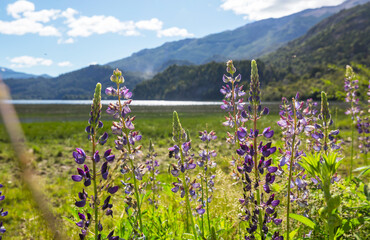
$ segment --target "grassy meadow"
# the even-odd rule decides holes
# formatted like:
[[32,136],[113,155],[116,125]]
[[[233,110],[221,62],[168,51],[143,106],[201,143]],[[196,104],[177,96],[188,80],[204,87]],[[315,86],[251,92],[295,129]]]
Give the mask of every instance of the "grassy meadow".
[[[215,174],[215,190],[211,207],[212,222],[224,239],[241,239],[238,235],[239,229],[238,219],[239,209],[238,199],[242,191],[240,186],[235,184],[230,176],[231,146],[225,143],[226,132],[230,130],[222,125],[225,113],[216,106],[142,107],[133,105],[132,112],[136,116],[135,127],[142,134],[143,138],[139,144],[143,145],[143,157],[148,153],[149,139],[153,141],[160,165],[160,173],[157,178],[162,182],[157,219],[152,218],[148,211],[144,213],[145,222],[149,223],[156,236],[148,239],[190,239],[183,231],[181,223],[183,215],[179,200],[171,191],[171,182],[175,180],[168,172],[169,163],[176,161],[168,157],[168,148],[173,146],[172,138],[172,111],[176,110],[179,114],[184,129],[189,129],[192,142],[192,152],[197,155],[200,148],[205,146],[199,139],[197,131],[208,130],[214,130],[219,138],[209,146],[217,151]],[[28,149],[33,153],[32,167],[37,174],[39,180],[38,184],[42,187],[56,216],[62,219],[63,224],[57,227],[72,239],[78,239],[79,228],[74,224],[77,213],[77,209],[74,204],[77,194],[81,189],[81,184],[71,181],[71,175],[76,173],[76,165],[72,153],[76,147],[84,148],[87,154],[91,154],[85,130],[89,116],[90,106],[84,105],[15,105],[22,123],[22,127],[26,136]],[[45,224],[35,208],[30,194],[24,189],[20,180],[20,173],[14,158],[14,154],[3,124],[0,124],[0,181],[4,185],[3,192],[6,198],[1,207],[9,211],[9,215],[3,220],[7,231],[3,239],[51,239]],[[344,110],[342,105],[331,104],[331,110],[335,126],[341,130],[339,137],[342,141],[344,161],[340,173],[342,180],[335,186],[335,191],[342,191],[347,202],[354,208],[361,199],[353,193],[360,191],[361,184],[342,184],[348,172],[350,132],[350,119],[344,115]],[[113,198],[114,212],[113,217],[105,228],[121,227],[115,231],[122,237],[126,236],[130,228],[125,216],[123,204],[123,197],[120,191]],[[273,140],[274,145],[282,147],[280,127],[275,123],[279,119],[278,112],[278,103],[270,105],[271,115],[262,118],[260,129],[270,126],[276,131]],[[112,120],[105,112],[107,106],[103,106],[102,120],[104,124],[103,130],[109,133],[109,137],[106,147],[115,145],[110,128]],[[319,191],[313,191],[309,201],[310,209],[308,210],[311,216],[316,215],[320,204]],[[284,189],[285,183],[281,178],[272,186],[281,192],[277,194],[283,199],[286,193]],[[356,231],[358,235],[362,237],[369,233],[369,222]],[[308,228],[298,222],[294,222],[294,226],[301,226],[297,232],[301,236],[308,232]],[[354,167],[363,166],[362,158],[357,158]],[[300,209],[293,205],[293,212],[302,213]],[[117,185],[122,186],[119,182],[124,176],[120,174],[117,179]],[[352,231],[346,239],[355,239]],[[278,161],[279,154],[275,154],[273,161]],[[280,228],[282,232],[285,226],[284,221]],[[279,214],[283,214],[283,210],[278,210]],[[195,221],[200,224],[198,216]],[[286,200],[282,200],[282,208]],[[347,214],[346,209],[341,210]]]

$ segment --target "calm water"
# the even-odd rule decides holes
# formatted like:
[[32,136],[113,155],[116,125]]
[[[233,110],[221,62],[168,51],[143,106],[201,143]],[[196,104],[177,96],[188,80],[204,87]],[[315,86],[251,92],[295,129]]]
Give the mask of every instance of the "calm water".
[[[132,101],[131,105],[136,106],[189,106],[212,105],[221,105],[221,101],[219,102],[211,101],[213,102],[207,101],[175,101],[155,100],[136,100]],[[92,100],[8,100],[10,101],[5,101],[13,104],[32,105],[44,104],[51,105],[91,105]],[[113,100],[102,100],[102,104],[104,105],[108,105]]]
[[[90,111],[91,100],[10,100],[6,102],[14,105],[21,121],[22,122],[35,122],[58,121],[79,121],[86,120]],[[164,117],[171,118],[173,111],[194,115],[194,117],[202,117],[203,114],[208,114],[208,113],[220,115],[221,119],[225,113],[220,107],[223,102],[209,101],[175,101],[153,100],[135,100],[131,102],[131,107],[133,114],[140,118]],[[278,114],[280,102],[266,102],[262,103],[263,107],[269,107],[271,114]],[[333,115],[336,108],[339,114],[345,108],[343,103],[335,102],[330,104]],[[103,100],[103,112],[102,117],[110,121],[110,117],[106,114],[104,114],[108,104],[114,100]]]

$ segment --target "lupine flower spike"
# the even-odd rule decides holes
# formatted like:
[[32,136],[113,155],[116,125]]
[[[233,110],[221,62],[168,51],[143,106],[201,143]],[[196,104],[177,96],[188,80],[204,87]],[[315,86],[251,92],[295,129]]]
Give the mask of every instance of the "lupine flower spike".
[[[132,101],[132,93],[124,86],[119,86],[124,83],[122,72],[116,69],[110,79],[112,82],[116,83],[117,88],[109,87],[104,92],[109,96],[114,96],[118,98],[118,101],[114,103],[110,103],[106,112],[116,120],[111,127],[113,134],[117,136],[115,143],[115,147],[120,153],[117,162],[120,165],[122,174],[130,174],[132,177],[128,177],[121,181],[124,187],[126,196],[125,201],[127,205],[126,210],[127,215],[133,218],[134,226],[133,232],[135,236],[144,237],[143,232],[142,234],[143,229],[141,205],[142,205],[140,196],[144,188],[139,181],[141,181],[145,172],[145,165],[141,164],[136,164],[135,159],[142,154],[141,150],[141,145],[136,146],[134,145],[143,138],[135,129],[134,121],[136,116],[131,117],[129,114],[131,113],[130,105]],[[133,214],[129,213],[130,208],[133,212]],[[131,198],[134,196],[135,199]]]
[[[236,135],[239,144],[236,152],[243,160],[241,164],[237,166],[238,175],[242,175],[243,191],[243,197],[239,201],[242,207],[244,213],[240,217],[241,221],[248,222],[245,238],[246,240],[253,239],[257,236],[261,239],[265,239],[269,229],[267,224],[272,222],[276,225],[280,225],[282,220],[278,218],[275,208],[279,205],[280,201],[275,198],[275,194],[271,194],[271,189],[270,185],[274,183],[275,179],[275,174],[279,168],[272,166],[271,155],[276,152],[276,147],[273,147],[271,141],[265,144],[258,142],[258,137],[264,137],[267,139],[273,138],[274,132],[270,127],[265,128],[261,133],[257,127],[258,121],[262,115],[266,115],[270,112],[267,107],[262,110],[260,103],[260,87],[258,71],[256,61],[252,59],[251,66],[251,79],[249,97],[248,99],[249,103],[248,110],[243,113],[246,119],[250,119],[253,123],[253,127],[249,130],[243,127],[239,127]],[[274,239],[283,239],[278,232],[274,232]],[[269,196],[266,201],[262,192],[262,185],[264,192]],[[252,179],[249,174],[254,172]]]
[[170,171],[173,176],[177,178],[177,181],[172,183],[174,187],[171,190],[175,193],[180,192],[181,198],[185,198],[185,210],[186,218],[185,227],[188,233],[191,227],[193,232],[196,240],[197,238],[197,233],[195,229],[194,221],[192,211],[190,204],[190,199],[197,199],[196,191],[200,186],[200,184],[195,182],[196,181],[191,181],[190,176],[188,172],[196,167],[196,163],[193,157],[194,155],[190,153],[191,146],[191,142],[190,137],[181,126],[180,120],[176,111],[174,111],[173,116],[173,140],[176,144],[174,146],[169,148],[170,153],[170,157],[174,157],[177,162],[178,163],[172,164]]
[[356,124],[355,120],[359,118],[360,109],[359,104],[359,99],[357,96],[358,82],[352,68],[348,64],[346,67],[345,81],[344,85],[344,89],[346,93],[346,97],[345,99],[347,103],[350,103],[350,108],[346,110],[345,114],[350,116],[352,121],[351,126],[351,148],[350,155],[351,153],[350,160],[350,170],[349,175],[351,180],[352,178],[353,165],[354,153],[354,132],[355,124]]
[[215,167],[216,163],[211,159],[217,156],[216,150],[209,150],[209,143],[213,140],[217,139],[216,133],[214,131],[208,132],[205,130],[199,132],[200,138],[202,141],[206,143],[206,147],[200,151],[199,155],[200,159],[197,163],[202,170],[198,176],[201,180],[201,186],[198,190],[199,199],[198,200],[199,204],[196,209],[197,213],[201,216],[202,224],[201,226],[203,235],[204,233],[204,220],[203,216],[206,214],[208,225],[208,230],[210,234],[211,228],[209,212],[209,208],[210,208],[209,204],[212,199],[212,194],[210,197],[208,193],[213,193],[214,189],[214,181],[215,175],[211,175],[210,169]]
[[339,133],[339,130],[333,130],[329,132],[330,128],[333,124],[333,121],[331,117],[329,109],[329,105],[326,93],[322,91],[321,96],[321,111],[317,118],[313,117],[310,122],[306,127],[305,130],[309,135],[310,138],[309,143],[311,145],[315,152],[323,152],[327,155],[330,151],[334,151],[340,149],[340,142],[337,141],[336,137]]
[[369,136],[370,130],[370,121],[369,117],[370,111],[370,82],[369,80],[368,93],[367,91],[368,101],[368,111],[361,111],[360,114],[357,119],[357,128],[359,136],[359,147],[360,151],[363,155],[364,163],[366,167],[368,164],[367,159],[367,155],[370,150],[370,134]]
[[233,134],[228,133],[227,142],[233,144],[237,144],[238,140],[235,136],[238,129],[238,127],[242,126],[245,121],[247,121],[246,114],[243,101],[244,101],[245,92],[243,90],[243,85],[239,86],[237,85],[241,80],[241,76],[239,73],[234,79],[233,75],[235,74],[236,70],[231,59],[226,64],[227,66],[226,71],[231,75],[229,76],[223,75],[223,81],[226,85],[221,87],[220,91],[224,96],[223,103],[220,108],[228,112],[228,116],[225,116],[226,121],[222,125],[227,126],[233,129]]
[[152,140],[150,140],[149,147],[149,153],[148,153],[146,162],[145,162],[147,170],[150,172],[149,183],[148,185],[150,186],[152,193],[152,197],[147,199],[153,207],[153,214],[156,208],[158,208],[158,197],[159,199],[158,190],[160,182],[156,180],[156,176],[160,173],[158,169],[159,165],[158,161],[155,159],[157,155],[157,153],[155,153],[154,146],[152,142]]
[[[301,145],[301,139],[300,135],[304,133],[307,125],[311,120],[309,117],[309,108],[304,109],[304,102],[299,102],[299,93],[297,93],[290,104],[286,98],[282,98],[282,104],[280,107],[280,119],[277,123],[282,129],[283,140],[284,144],[284,150],[279,148],[279,152],[283,155],[281,159],[279,169],[285,165],[288,165],[289,176],[288,180],[287,209],[287,216],[286,220],[287,228],[287,233],[290,233],[290,224],[289,217],[291,200],[299,203],[300,206],[306,206],[307,202],[306,200],[308,193],[306,186],[306,175],[303,168],[299,164],[298,162],[304,153],[299,149]],[[291,191],[297,185],[297,194]],[[299,194],[298,191],[303,191],[303,194]],[[287,235],[287,239],[289,239],[289,234]]]
[[[110,154],[112,149],[105,151],[104,156],[104,160],[101,158],[97,149],[98,144],[103,145],[107,142],[108,134],[104,132],[100,137],[98,134],[99,130],[103,127],[103,123],[100,121],[101,111],[101,85],[99,82],[96,86],[93,102],[91,109],[88,125],[85,130],[91,143],[92,147],[91,156],[88,156],[83,149],[77,147],[73,155],[76,163],[84,166],[77,169],[77,175],[72,175],[72,180],[76,182],[83,182],[84,187],[78,195],[78,198],[75,203],[75,206],[79,208],[85,208],[85,206],[90,206],[92,211],[92,215],[88,209],[85,209],[78,213],[79,220],[76,224],[81,230],[79,236],[81,240],[86,239],[89,233],[89,228],[91,225],[95,226],[93,231],[94,233],[94,239],[98,240],[102,238],[103,227],[101,223],[102,218],[104,215],[113,216],[112,205],[110,202],[111,195],[118,191],[118,186],[114,186],[108,181],[109,171],[109,163],[112,163],[116,156]],[[93,192],[89,194],[86,189],[93,183]],[[99,196],[106,196],[103,204],[101,207]],[[97,164],[101,164],[101,171],[99,174]],[[117,237],[112,237],[109,239],[117,239]],[[88,165],[92,165],[92,169]],[[81,213],[86,211],[86,214]]]

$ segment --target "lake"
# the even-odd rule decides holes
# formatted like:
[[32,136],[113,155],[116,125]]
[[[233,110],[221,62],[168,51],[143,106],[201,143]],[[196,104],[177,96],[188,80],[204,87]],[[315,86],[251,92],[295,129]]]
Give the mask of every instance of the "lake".
[[[35,122],[58,121],[84,121],[88,119],[88,115],[90,111],[91,100],[9,100],[5,102],[13,104],[14,105],[21,121],[22,122]],[[172,118],[172,111],[177,111],[181,116],[181,113],[185,113],[189,116],[200,117],[204,114],[216,114],[222,120],[225,113],[219,106],[223,103],[220,101],[177,101],[155,100],[133,100],[130,106],[134,115],[140,118],[165,117]],[[279,111],[279,106],[280,102],[263,102],[262,107],[266,106],[270,108],[270,114],[277,114]],[[102,118],[106,120],[112,120],[105,112],[108,104],[115,101],[113,100],[102,100],[103,110]],[[344,109],[344,103],[338,102],[332,102],[331,106],[332,112],[335,108]]]

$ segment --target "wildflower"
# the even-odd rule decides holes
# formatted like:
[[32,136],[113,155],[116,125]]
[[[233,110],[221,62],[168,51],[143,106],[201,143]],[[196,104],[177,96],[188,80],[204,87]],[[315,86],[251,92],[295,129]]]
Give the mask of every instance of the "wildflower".
[[[0,221],[0,240],[2,237],[2,233],[3,235],[6,231],[5,226],[4,228],[3,223],[4,222]],[[2,207],[0,211],[0,216],[3,217],[4,217],[8,215],[8,211],[4,211],[4,210]],[[0,190],[0,202],[4,200],[5,198],[5,196],[1,194],[3,193]],[[0,184],[0,188],[3,188],[3,186],[4,185]]]

